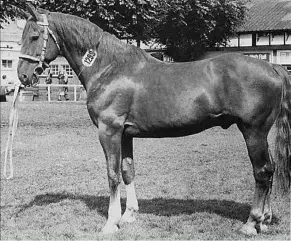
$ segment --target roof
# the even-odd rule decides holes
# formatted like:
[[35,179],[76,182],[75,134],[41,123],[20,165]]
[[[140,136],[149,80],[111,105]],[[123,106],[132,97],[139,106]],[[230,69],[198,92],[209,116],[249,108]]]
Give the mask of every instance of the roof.
[[287,30],[291,30],[291,0],[252,0],[248,7],[249,9],[245,18],[244,24],[240,27],[239,27],[237,32],[247,32],[268,31]]

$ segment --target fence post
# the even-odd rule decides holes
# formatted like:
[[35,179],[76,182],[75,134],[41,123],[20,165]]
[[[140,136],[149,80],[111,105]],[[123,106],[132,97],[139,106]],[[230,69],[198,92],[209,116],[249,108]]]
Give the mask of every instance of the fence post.
[[77,101],[77,87],[78,86],[74,85],[74,101]]
[[51,87],[52,86],[48,85],[48,101],[51,102]]

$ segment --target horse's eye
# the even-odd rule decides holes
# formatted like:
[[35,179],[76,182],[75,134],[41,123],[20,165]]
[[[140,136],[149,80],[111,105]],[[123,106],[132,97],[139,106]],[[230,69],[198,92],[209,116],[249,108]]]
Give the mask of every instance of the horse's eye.
[[36,32],[32,34],[31,39],[33,40],[37,40],[39,38],[39,34]]

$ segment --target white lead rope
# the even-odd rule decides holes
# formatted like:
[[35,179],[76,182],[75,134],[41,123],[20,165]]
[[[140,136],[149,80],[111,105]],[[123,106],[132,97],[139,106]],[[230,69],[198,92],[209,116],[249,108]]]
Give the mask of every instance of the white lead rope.
[[[18,119],[18,100],[19,94],[18,96],[21,83],[17,83],[16,85],[15,83],[14,96],[9,117],[9,129],[7,142],[5,151],[4,170],[4,177],[7,179],[11,179],[13,176],[13,163],[12,158],[13,140],[17,129]],[[8,159],[8,153],[9,155],[9,166],[10,170],[9,171],[9,175],[7,175]]]

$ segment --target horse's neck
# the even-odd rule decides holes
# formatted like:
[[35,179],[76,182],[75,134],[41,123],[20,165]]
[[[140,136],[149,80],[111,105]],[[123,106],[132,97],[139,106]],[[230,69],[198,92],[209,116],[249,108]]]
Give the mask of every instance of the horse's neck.
[[[61,39],[62,53],[67,60],[74,71],[81,81],[83,85],[87,88],[88,82],[92,80],[92,76],[98,76],[98,72],[101,72],[105,68],[113,63],[119,65],[123,64],[131,58],[132,63],[145,57],[140,51],[132,47],[131,47],[117,39],[113,36],[101,30],[98,26],[83,19],[77,18],[70,16],[64,16],[68,18],[65,24],[56,25],[56,27]],[[90,49],[96,50],[97,54],[97,57],[92,65],[88,67],[84,65],[83,59],[86,53]],[[80,33],[80,28],[85,33],[85,34]]]

